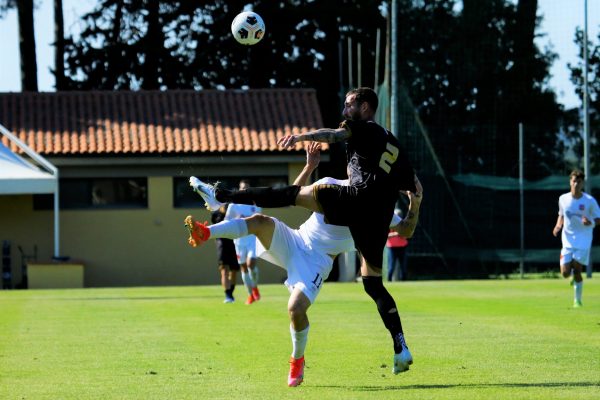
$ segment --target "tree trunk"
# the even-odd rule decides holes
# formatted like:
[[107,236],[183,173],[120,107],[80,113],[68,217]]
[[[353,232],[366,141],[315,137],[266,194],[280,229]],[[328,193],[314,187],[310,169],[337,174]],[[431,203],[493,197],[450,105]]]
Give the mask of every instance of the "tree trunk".
[[37,71],[36,50],[35,43],[33,5],[33,0],[18,0],[17,3],[19,29],[20,51],[21,73],[21,86],[22,91],[31,91],[38,92]]
[[62,0],[54,0],[54,12],[55,54],[55,67],[54,71],[55,79],[55,89],[58,91],[65,89],[64,46],[64,32],[63,9],[63,4]]
[[159,1],[149,1],[147,5],[148,15],[147,20],[148,32],[145,41],[145,63],[143,71],[143,75],[142,88],[146,90],[157,90],[160,88],[159,77],[159,55],[160,49],[164,46],[163,43],[162,28],[160,24],[159,7]]

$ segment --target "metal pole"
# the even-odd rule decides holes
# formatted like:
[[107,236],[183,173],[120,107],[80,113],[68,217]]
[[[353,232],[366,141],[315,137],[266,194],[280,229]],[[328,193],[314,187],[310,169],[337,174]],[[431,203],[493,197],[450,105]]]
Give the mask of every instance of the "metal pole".
[[390,48],[391,54],[391,96],[390,103],[391,113],[390,111],[391,119],[391,130],[394,135],[398,136],[399,132],[398,109],[398,92],[397,65],[397,17],[398,19],[397,10],[398,9],[397,0],[392,0],[391,13],[391,44]]
[[349,87],[350,89],[354,88],[353,75],[353,60],[352,45],[352,41],[351,37],[347,37],[348,67],[348,79]]
[[519,122],[519,181],[520,203],[520,271],[520,276],[522,280],[524,277],[524,259],[525,255],[524,234],[524,172],[523,141],[523,124]]
[[57,169],[55,176],[56,178],[56,188],[54,194],[54,258],[57,259],[60,257],[60,233],[59,210],[59,173]]
[[376,40],[375,61],[375,75],[373,88],[374,90],[378,90],[379,86],[379,65],[380,51],[381,29],[377,30]]
[[358,87],[362,87],[362,55],[361,42],[358,42],[357,45],[357,85]]
[[[584,66],[584,71],[583,75],[584,79],[583,104],[583,115],[584,137],[584,172],[586,177],[585,184],[585,191],[591,194],[591,181],[590,158],[589,126],[589,98],[588,75],[588,4],[587,0],[584,0],[584,36],[583,40]],[[586,267],[586,274],[588,278],[592,278],[592,272],[593,268],[591,255],[587,266]]]
[[583,111],[584,143],[584,172],[586,176],[585,187],[586,192],[590,193],[590,184],[591,180],[590,169],[590,161],[589,124],[589,115],[588,104],[589,100],[588,91],[588,35],[587,12],[587,0],[584,0],[584,36],[583,41],[584,69],[583,76],[584,80],[583,101]]
[[[339,86],[339,93],[340,109],[342,109],[345,101],[344,94],[345,94],[345,90],[343,76],[343,39],[340,34],[338,42],[338,64]],[[339,18],[338,20],[338,26],[339,24]],[[339,31],[339,25],[338,28]]]

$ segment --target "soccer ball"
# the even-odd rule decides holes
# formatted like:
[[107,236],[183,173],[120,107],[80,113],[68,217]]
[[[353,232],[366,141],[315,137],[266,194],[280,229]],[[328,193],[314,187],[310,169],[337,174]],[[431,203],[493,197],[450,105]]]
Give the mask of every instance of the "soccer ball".
[[231,29],[232,33],[236,41],[244,45],[253,45],[259,42],[263,38],[265,31],[265,25],[261,17],[257,13],[250,11],[239,13],[232,22]]

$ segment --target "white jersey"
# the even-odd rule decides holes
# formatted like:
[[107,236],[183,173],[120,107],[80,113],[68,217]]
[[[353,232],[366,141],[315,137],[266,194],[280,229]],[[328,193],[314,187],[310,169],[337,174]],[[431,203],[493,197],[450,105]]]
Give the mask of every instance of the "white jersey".
[[[600,218],[600,211],[596,200],[590,195],[584,192],[579,199],[573,198],[572,194],[569,192],[559,196],[559,209],[558,214],[563,217],[562,240],[563,248],[580,249],[590,249],[593,237],[594,221],[596,218]],[[583,225],[582,218],[584,216],[593,223],[588,226]]]
[[[266,250],[260,241],[257,241],[257,254],[262,258],[274,264],[282,267],[288,271],[288,277],[285,283],[291,291],[295,287],[299,287],[313,304],[323,283],[330,274],[333,264],[333,258],[341,253],[355,250],[354,242],[348,227],[328,224],[324,221],[324,215],[313,212],[309,219],[296,230],[290,228],[274,217],[275,228],[270,249]],[[348,185],[348,180],[339,180],[327,177],[317,181],[316,184],[329,184]],[[396,215],[391,224],[395,225],[402,220]]]
[[238,204],[230,204],[227,209],[225,217],[224,216],[225,220],[229,220],[237,218],[242,218],[249,217],[257,213],[262,212],[262,208],[254,205]]
[[[245,263],[247,258],[255,258],[256,250],[256,235],[248,235],[240,238],[234,239],[234,243],[238,257],[238,261],[241,263]],[[224,220],[230,220],[238,218],[245,218],[261,212],[262,208],[254,205],[236,204],[230,204],[227,209]]]

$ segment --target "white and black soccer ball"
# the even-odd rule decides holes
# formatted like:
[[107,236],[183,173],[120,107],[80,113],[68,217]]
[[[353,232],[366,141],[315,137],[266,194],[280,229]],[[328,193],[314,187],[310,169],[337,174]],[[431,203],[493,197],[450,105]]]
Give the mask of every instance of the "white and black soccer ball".
[[265,33],[265,24],[261,17],[256,13],[251,11],[247,11],[239,14],[235,17],[232,23],[231,28],[232,33],[236,41],[244,45],[253,45],[259,42],[263,37]]

